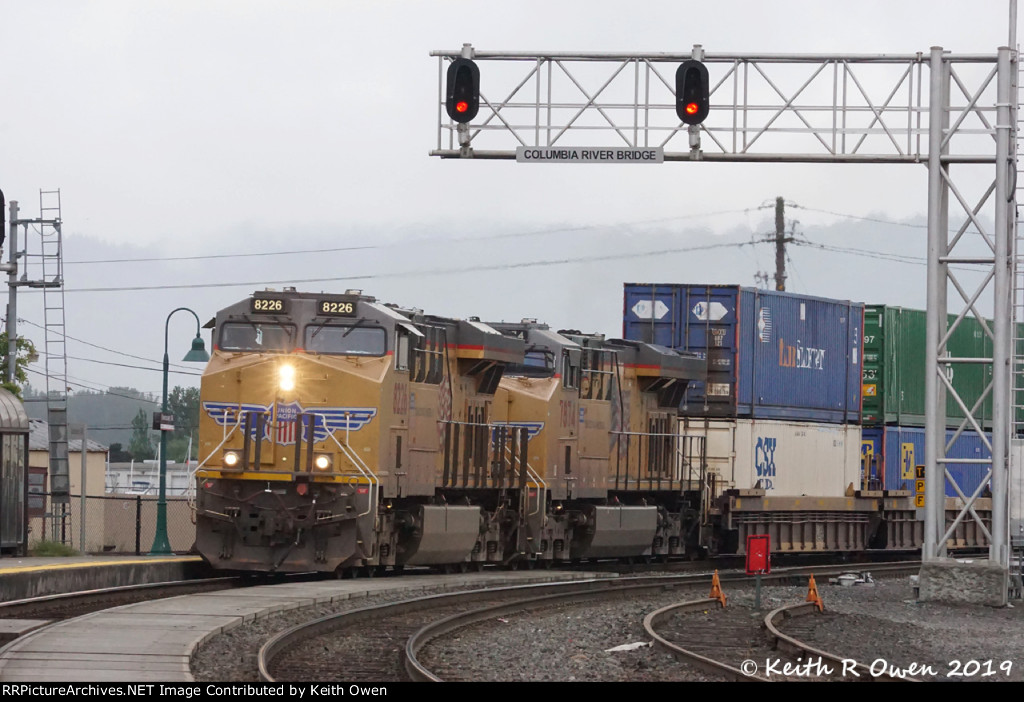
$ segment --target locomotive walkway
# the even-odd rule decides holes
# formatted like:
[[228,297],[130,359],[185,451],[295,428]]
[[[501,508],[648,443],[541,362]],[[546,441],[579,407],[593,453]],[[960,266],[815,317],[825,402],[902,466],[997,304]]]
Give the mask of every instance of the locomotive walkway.
[[389,591],[400,597],[413,596],[426,588],[459,588],[601,577],[590,572],[500,572],[466,575],[407,575],[394,578],[287,583],[182,596],[127,605],[59,622],[25,635],[0,649],[0,682],[193,682],[189,666],[191,654],[205,640],[255,618],[314,605],[364,597]]

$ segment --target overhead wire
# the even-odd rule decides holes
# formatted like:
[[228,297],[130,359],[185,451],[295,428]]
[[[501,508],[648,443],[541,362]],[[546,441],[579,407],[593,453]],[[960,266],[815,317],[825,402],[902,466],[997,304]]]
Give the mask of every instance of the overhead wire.
[[130,286],[66,289],[65,293],[102,292],[117,292],[155,290],[244,287],[257,287],[261,286],[373,280],[392,278],[429,277],[462,273],[471,273],[590,263],[604,261],[644,258],[724,248],[735,248],[750,245],[750,241],[741,241],[636,252],[621,252],[609,254],[487,265],[475,265],[471,267],[452,267],[421,271],[409,271],[355,275],[254,281],[142,286]]
[[506,232],[479,236],[473,235],[425,237],[380,244],[306,249],[294,249],[262,252],[228,253],[186,256],[167,256],[71,261],[64,261],[65,265],[155,262],[209,260],[236,258],[329,253],[346,251],[383,249],[408,246],[421,243],[498,240],[502,239],[519,238],[557,233],[612,229],[625,226],[634,226],[741,213],[762,207],[753,208],[724,210],[642,220],[617,224],[590,224],[570,226],[561,226],[523,232]]
[[[158,405],[161,401],[142,397],[137,397],[108,391],[111,386],[106,386],[108,389],[106,390],[81,383],[67,380],[67,384],[98,392],[107,395],[145,402],[149,404]],[[25,368],[29,373],[33,373],[40,376],[47,377],[45,373],[31,368]],[[47,401],[46,397],[40,398],[29,398],[25,401]]]
[[[153,363],[160,363],[160,361],[144,357],[113,349],[77,338],[64,333],[60,335],[65,339],[68,339],[108,352],[138,360],[141,360]],[[41,330],[46,331],[45,327],[26,319],[18,318],[19,324],[24,323]],[[186,372],[191,370],[190,368],[176,363],[169,363],[169,368],[177,368],[182,370],[177,372]]]

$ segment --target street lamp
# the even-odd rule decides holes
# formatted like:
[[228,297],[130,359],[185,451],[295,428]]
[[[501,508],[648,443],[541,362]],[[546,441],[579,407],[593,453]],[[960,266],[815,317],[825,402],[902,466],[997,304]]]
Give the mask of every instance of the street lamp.
[[[166,473],[166,432],[162,428],[160,434],[159,491],[157,506],[157,517],[154,541],[149,555],[168,555],[172,553],[167,530]],[[168,378],[169,370],[168,345],[168,331],[170,318],[178,311],[187,311],[195,317],[197,326],[196,335],[192,342],[192,348],[184,357],[184,362],[207,362],[209,357],[200,334],[200,322],[195,312],[188,308],[180,307],[172,311],[167,317],[165,324],[165,340],[162,371],[163,375],[163,385],[161,414],[166,414],[168,410]]]

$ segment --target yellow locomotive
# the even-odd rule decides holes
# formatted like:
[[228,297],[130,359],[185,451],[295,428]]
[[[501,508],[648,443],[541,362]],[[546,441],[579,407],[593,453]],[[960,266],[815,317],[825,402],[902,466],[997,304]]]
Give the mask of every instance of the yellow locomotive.
[[259,292],[217,313],[213,332],[214,352],[202,379],[196,510],[197,549],[214,567],[233,570],[357,572],[422,565],[464,570],[485,564],[550,563],[584,558],[668,556],[697,549],[707,512],[702,439],[679,436],[676,409],[688,381],[704,378],[704,361],[655,345],[552,330],[531,320],[512,324],[442,318],[381,303],[359,292],[316,294],[287,290]]

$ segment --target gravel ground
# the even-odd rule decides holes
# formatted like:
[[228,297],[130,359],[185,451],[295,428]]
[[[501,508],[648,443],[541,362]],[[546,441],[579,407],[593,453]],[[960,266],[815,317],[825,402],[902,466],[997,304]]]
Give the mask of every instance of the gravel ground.
[[[825,615],[790,620],[781,628],[785,633],[839,655],[852,658],[867,665],[895,667],[916,678],[935,681],[1024,681],[1024,603],[1018,601],[1005,608],[916,602],[910,581],[903,579],[849,587],[825,587],[820,589],[825,606]],[[796,588],[782,588],[796,594]]]
[[[910,581],[903,578],[847,587],[818,583],[827,614],[789,620],[782,629],[835,654],[906,671],[913,677],[937,680],[1024,680],[1024,605],[998,609],[915,602]],[[671,591],[655,597],[575,608],[560,607],[536,616],[511,616],[472,627],[422,657],[459,673],[459,678],[483,681],[683,681],[714,680],[701,672],[688,669],[667,655],[647,646],[628,651],[608,652],[614,646],[647,642],[640,622],[647,611],[690,596]],[[255,653],[270,634],[295,624],[296,611],[257,620],[214,638],[198,650],[192,661],[192,673],[199,682],[255,681]],[[762,589],[762,612],[805,598],[807,587],[775,587]],[[393,598],[385,595],[314,608],[308,613],[310,618]],[[753,590],[726,589],[730,607],[750,608],[750,618],[755,617]],[[758,658],[753,659],[762,670],[769,661]]]

